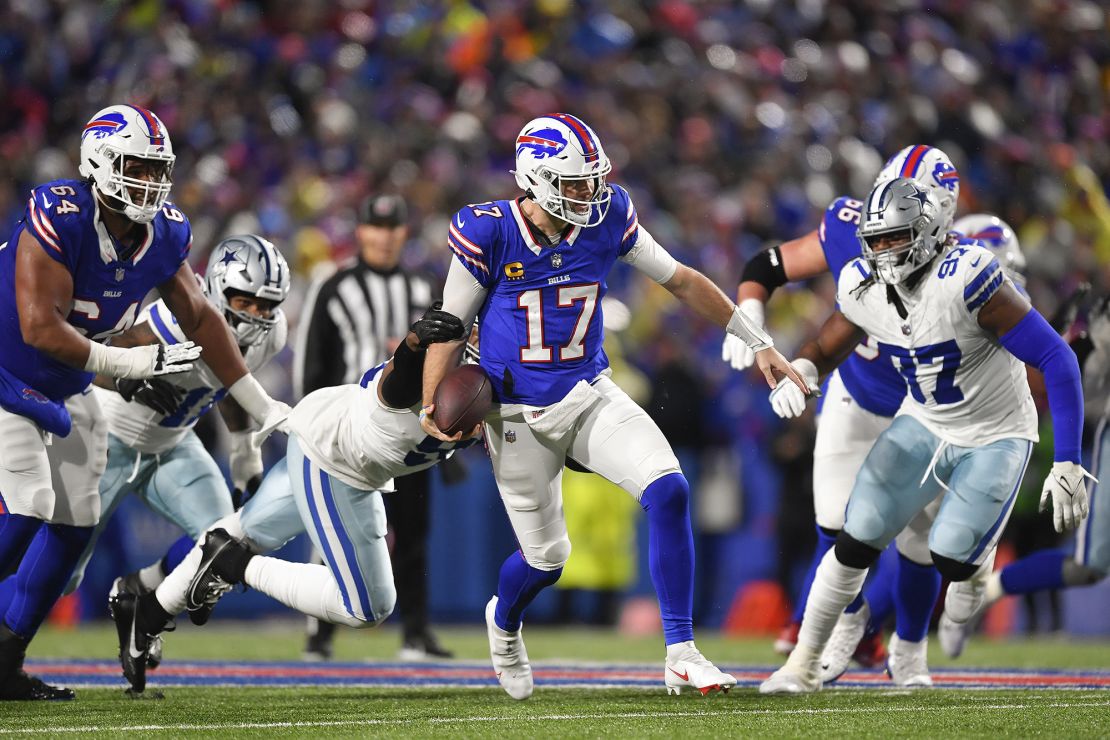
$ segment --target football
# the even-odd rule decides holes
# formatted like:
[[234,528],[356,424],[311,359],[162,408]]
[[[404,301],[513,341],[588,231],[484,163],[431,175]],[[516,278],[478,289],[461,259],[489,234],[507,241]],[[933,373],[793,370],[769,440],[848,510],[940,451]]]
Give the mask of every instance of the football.
[[434,409],[432,413],[433,419],[439,429],[448,435],[453,435],[461,431],[467,433],[477,424],[482,421],[492,406],[492,388],[487,374],[477,365],[462,365],[450,371],[438,384],[433,397]]

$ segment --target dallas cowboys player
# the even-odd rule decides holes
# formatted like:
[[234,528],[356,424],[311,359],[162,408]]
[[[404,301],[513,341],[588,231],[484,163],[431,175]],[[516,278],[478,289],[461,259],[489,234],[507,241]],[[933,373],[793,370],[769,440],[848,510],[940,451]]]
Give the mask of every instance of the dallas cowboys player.
[[[127,395],[97,386],[96,394],[108,420],[108,463],[99,485],[101,517],[68,585],[67,592],[77,589],[97,539],[114,511],[128,494],[134,493],[160,514],[183,529],[193,542],[215,521],[233,512],[233,504],[221,471],[192,429],[200,418],[217,404],[231,434],[229,464],[233,486],[243,492],[260,482],[263,465],[259,448],[250,443],[249,419],[202,360],[188,372],[175,375],[172,381],[158,381],[155,387],[130,388],[127,381],[116,381]],[[226,238],[211,251],[205,275],[206,297],[229,323],[249,371],[257,371],[285,346],[288,321],[279,307],[289,293],[290,277],[287,261],[272,243],[253,234]],[[143,309],[136,324],[115,339],[116,346],[139,346],[159,343],[169,346],[186,341],[180,325],[161,299]],[[164,559],[127,578],[128,589],[151,590],[162,580]],[[118,580],[115,591],[124,586],[124,579]]]
[[[823,556],[832,547],[844,523],[845,506],[860,467],[879,434],[887,428],[905,396],[905,384],[887,358],[883,358],[874,340],[865,339],[827,379],[818,407],[817,437],[814,449],[813,492],[817,537],[813,560],[797,600],[791,622],[774,642],[776,651],[787,655],[794,647],[813,577]],[[842,195],[829,205],[817,230],[754,256],[745,266],[738,289],[738,304],[759,327],[764,325],[764,306],[774,289],[786,283],[807,280],[828,272],[837,280],[845,266],[862,253],[856,231],[861,219],[862,202]],[[883,603],[905,615],[911,605],[927,603],[929,612],[940,588],[939,577],[929,563],[926,548],[924,562],[900,552],[898,573],[882,572],[873,576],[867,599],[859,598],[847,609],[862,629],[873,609],[884,611]],[[899,177],[909,177],[936,196],[946,225],[953,220],[959,196],[959,174],[949,158],[940,148],[911,144],[887,161],[876,180],[877,185]],[[852,657],[866,667],[881,662],[886,654],[880,630],[873,630],[862,643],[858,634],[845,660]],[[753,355],[740,339],[726,333],[721,356],[739,371],[751,366]],[[919,640],[928,626],[917,620],[901,619],[899,631],[913,640]]]
[[[194,623],[205,623],[216,600],[235,583],[244,583],[305,614],[327,622],[356,627],[375,627],[392,612],[396,591],[385,538],[386,520],[380,491],[392,489],[392,479],[430,467],[459,449],[478,442],[475,437],[461,442],[442,442],[423,433],[418,416],[426,346],[464,336],[460,319],[433,307],[414,326],[391,360],[366,372],[360,383],[319,389],[305,397],[291,413],[287,456],[269,471],[257,493],[236,513],[223,517],[152,593],[119,595],[113,613],[119,635],[121,664],[134,691],[144,691],[147,656],[153,637],[168,628],[172,617],[187,608]],[[302,564],[256,555],[276,549],[306,530],[327,564]]]
[[[526,196],[466,206],[452,218],[448,241],[454,255],[445,286],[444,309],[462,318],[466,326],[479,316],[481,364],[490,376],[499,408],[487,421],[486,439],[498,485],[520,546],[502,565],[497,593],[485,608],[492,660],[501,684],[514,699],[526,699],[533,691],[532,673],[521,635],[522,612],[541,590],[557,580],[570,551],[561,502],[561,473],[567,456],[625,489],[641,503],[648,516],[650,569],[660,602],[667,649],[665,680],[668,689],[729,690],[736,682],[703,657],[694,644],[692,623],[693,549],[688,507],[689,487],[670,446],[650,417],[609,379],[600,312],[607,272],[618,259],[636,267],[705,317],[743,338],[755,350],[757,363],[773,388],[773,373],[788,367],[766,333],[757,327],[704,275],[675,261],[640,224],[628,192],[605,181],[611,166],[594,132],[576,117],[558,112],[529,121],[516,139],[516,179]],[[425,368],[423,425],[429,434],[447,440],[431,420],[433,390],[462,349],[462,342],[431,347]]]
[[[1055,426],[1055,464],[1044,485],[1044,497],[1051,497],[1057,528],[1074,528],[1088,512],[1079,455],[1082,426],[1082,396],[1075,354],[1004,277],[994,254],[978,245],[956,246],[946,235],[937,199],[908,179],[901,178],[879,185],[868,197],[859,231],[864,255],[841,273],[837,293],[840,309],[827,321],[818,338],[804,346],[795,364],[811,384],[835,367],[867,332],[886,350],[905,381],[909,393],[893,423],[882,433],[864,462],[849,500],[844,528],[818,568],[796,647],[784,666],[760,686],[761,693],[805,693],[820,689],[820,655],[842,610],[854,598],[877,555],[935,495],[931,477],[947,489],[929,536],[932,559],[942,574],[957,582],[971,577],[994,546],[1009,515],[1037,433],[1037,419],[1022,362],[1043,371]],[[793,407],[805,402],[784,386],[773,392]]]
[[995,572],[986,571],[965,582],[951,584],[947,592],[945,607],[938,626],[938,638],[942,648],[950,658],[961,655],[968,639],[984,610],[1004,596],[1031,593],[1041,590],[1093,585],[1110,574],[1110,506],[1107,502],[1108,476],[1110,469],[1110,301],[1105,299],[1091,314],[1088,335],[1093,348],[1083,364],[1084,394],[1097,421],[1093,456],[1093,474],[1098,480],[1091,481],[1089,492],[1089,517],[1077,531],[1074,553],[1058,548],[1041,550],[1014,562]]
[[[223,319],[205,300],[185,259],[192,243],[187,218],[168,201],[174,157],[169,136],[157,115],[137,106],[115,105],[100,111],[84,128],[80,148],[80,180],[55,180],[32,190],[25,215],[0,250],[0,395],[0,571],[18,570],[0,589],[0,699],[71,699],[74,692],[49,686],[22,672],[25,649],[65,585],[99,518],[98,480],[106,465],[106,427],[96,400],[88,386],[94,374],[135,379],[188,370],[199,354],[252,417],[276,423],[285,413],[248,372]],[[191,343],[121,348],[104,343],[133,325],[145,294],[156,287],[189,339],[204,346],[203,354]]]

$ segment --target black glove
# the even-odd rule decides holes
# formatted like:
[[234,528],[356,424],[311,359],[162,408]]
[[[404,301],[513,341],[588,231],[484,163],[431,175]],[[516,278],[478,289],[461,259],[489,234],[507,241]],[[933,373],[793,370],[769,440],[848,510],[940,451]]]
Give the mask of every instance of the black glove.
[[116,389],[126,401],[136,401],[152,409],[165,416],[170,415],[177,411],[183,397],[183,391],[172,383],[156,378],[147,379],[115,379]]
[[247,480],[245,492],[235,487],[232,492],[233,509],[238,510],[244,506],[253,496],[259,488],[262,481],[262,475],[256,475]]
[[424,349],[431,344],[462,339],[465,331],[460,318],[448,312],[441,310],[442,302],[437,301],[424,313],[423,317],[412,325],[410,329],[417,337],[420,349]]

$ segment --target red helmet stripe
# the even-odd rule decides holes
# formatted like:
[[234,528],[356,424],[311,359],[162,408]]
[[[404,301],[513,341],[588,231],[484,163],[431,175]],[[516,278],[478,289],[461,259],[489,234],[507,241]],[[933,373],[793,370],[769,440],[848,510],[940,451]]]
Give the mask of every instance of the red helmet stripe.
[[562,122],[570,128],[579,139],[584,148],[585,162],[596,161],[599,157],[597,146],[584,123],[573,116],[563,113],[556,113],[551,116]]

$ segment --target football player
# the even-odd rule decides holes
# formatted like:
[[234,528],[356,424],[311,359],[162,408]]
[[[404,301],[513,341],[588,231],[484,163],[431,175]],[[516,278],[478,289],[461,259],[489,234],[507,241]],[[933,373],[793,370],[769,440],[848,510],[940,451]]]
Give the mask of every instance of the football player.
[[[1008,518],[1037,433],[1037,419],[1023,362],[1043,372],[1055,427],[1055,463],[1044,485],[1044,496],[1051,498],[1057,530],[1074,528],[1088,514],[1080,455],[1083,401],[1076,355],[1005,277],[996,256],[976,244],[959,245],[948,235],[936,196],[905,177],[877,185],[866,201],[859,233],[864,257],[849,264],[838,279],[838,309],[824,325],[818,337],[804,346],[794,364],[811,384],[842,361],[866,333],[873,337],[904,379],[909,393],[897,416],[868,453],[849,499],[844,528],[818,568],[796,645],[785,665],[760,686],[761,693],[806,693],[821,689],[820,656],[844,607],[856,597],[870,566],[879,554],[936,495],[931,478],[946,490],[929,535],[929,551],[939,571],[954,582],[972,577],[994,547]],[[772,403],[799,408],[806,400],[783,385],[773,392]],[[896,634],[892,641],[892,658],[901,651]]]
[[[626,262],[668,289],[678,299],[749,344],[770,386],[775,387],[775,371],[788,375],[804,395],[809,392],[762,331],[702,274],[676,261],[640,224],[627,191],[606,181],[611,165],[594,131],[574,115],[556,113],[528,121],[515,141],[515,177],[525,196],[466,206],[452,218],[448,241],[454,256],[446,282],[443,307],[469,325],[477,315],[481,322],[480,363],[492,380],[497,410],[488,419],[486,439],[497,483],[520,547],[501,566],[497,594],[487,603],[486,618],[493,666],[503,688],[515,699],[529,698],[533,690],[532,673],[521,634],[523,611],[543,588],[555,583],[571,551],[561,502],[561,475],[567,456],[622,488],[639,501],[648,516],[650,570],[660,603],[666,645],[665,684],[674,693],[689,685],[705,693],[734,687],[735,678],[719,670],[699,652],[693,641],[693,543],[688,507],[689,487],[669,444],[651,418],[608,378],[601,313],[607,274],[617,260]],[[432,397],[439,380],[457,361],[462,342],[432,346],[425,368],[423,424],[428,433],[445,440],[432,419]]]
[[[330,623],[359,627],[375,627],[393,611],[395,588],[385,533],[387,524],[380,491],[392,489],[392,479],[433,466],[457,450],[478,442],[476,435],[457,442],[443,442],[424,434],[418,418],[425,347],[464,336],[460,320],[433,307],[414,326],[391,360],[364,373],[360,383],[318,389],[304,398],[290,414],[287,456],[268,472],[256,494],[238,511],[220,519],[152,593],[119,593],[113,611],[119,638],[121,665],[134,693],[144,691],[148,652],[155,636],[170,627],[171,617],[187,609],[194,624],[205,624],[216,601],[235,584],[244,583],[305,614]],[[327,565],[296,563],[263,556],[306,530]]]
[[[96,394],[108,421],[108,463],[99,485],[101,517],[66,589],[72,592],[79,585],[98,538],[113,512],[129,493],[137,495],[154,510],[183,529],[192,544],[214,521],[234,512],[233,502],[219,468],[192,429],[200,418],[217,404],[231,434],[229,465],[234,488],[245,493],[260,483],[263,466],[259,448],[250,443],[250,420],[205,362],[199,361],[190,371],[176,374],[171,380],[115,380],[98,377]],[[289,293],[290,277],[287,261],[272,243],[253,234],[226,238],[211,251],[205,276],[205,295],[231,327],[246,366],[254,373],[286,346],[287,319],[279,307]],[[174,345],[185,341],[180,324],[161,299],[143,309],[136,324],[113,340],[113,346]],[[165,559],[116,581],[113,593],[122,588],[134,591],[153,590],[172,567],[164,569]]]
[[[791,621],[775,641],[776,652],[786,655],[793,649],[811,585],[817,567],[843,527],[845,507],[856,476],[875,440],[890,424],[905,396],[905,383],[887,358],[882,357],[876,342],[867,337],[827,379],[818,407],[817,437],[814,449],[813,495],[818,539],[812,563],[801,589]],[[745,266],[738,289],[738,305],[759,327],[764,325],[764,307],[772,292],[782,284],[810,279],[828,272],[837,280],[845,266],[862,254],[857,232],[863,203],[843,195],[829,205],[817,230],[754,256]],[[879,627],[898,601],[903,615],[922,610],[913,606],[926,604],[929,613],[941,588],[940,580],[927,555],[916,556],[900,544],[897,573],[881,572],[873,576],[865,598],[859,597],[848,606],[846,622],[855,636],[847,655],[866,667],[881,663],[886,656],[880,629],[871,629],[861,643],[862,632],[875,610],[884,613],[873,615]],[[959,174],[949,158],[941,149],[925,145],[908,145],[887,162],[876,179],[876,184],[907,176],[936,195],[945,227],[953,221],[959,195]],[[752,353],[733,335],[725,335],[721,356],[739,371],[752,365]],[[898,628],[904,639],[922,640],[929,623],[903,617]]]
[[[1110,507],[1107,503],[1109,485],[1106,472],[1110,470],[1110,335],[1110,302],[1105,298],[1091,316],[1088,333],[1092,348],[1083,365],[1084,393],[1094,412],[1101,415],[1097,423],[1093,456],[1093,474],[1099,480],[1091,480],[1089,491],[1089,517],[1077,533],[1074,553],[1070,554],[1064,549],[1041,550],[1014,562],[995,572],[986,571],[966,582],[950,584],[938,628],[938,637],[942,648],[949,657],[960,656],[971,633],[985,609],[1004,596],[1095,584],[1110,574]],[[1047,505],[1047,500],[1042,497],[1041,506]]]
[[[193,239],[187,217],[168,201],[175,158],[166,126],[151,111],[132,105],[115,105],[98,112],[81,133],[79,172],[83,179],[55,180],[32,189],[24,216],[0,251],[0,347],[0,436],[4,441],[0,461],[0,571],[16,573],[0,594],[0,699],[72,699],[74,692],[46,685],[22,671],[26,647],[68,581],[99,520],[99,479],[106,465],[107,427],[89,384],[95,374],[132,379],[186,371],[199,355],[252,418],[276,425],[289,408],[270,398],[246,368],[225,321],[206,300],[186,259]],[[186,343],[111,347],[105,342],[132,326],[144,296],[155,287],[178,320]]]

